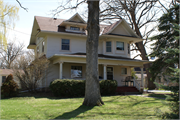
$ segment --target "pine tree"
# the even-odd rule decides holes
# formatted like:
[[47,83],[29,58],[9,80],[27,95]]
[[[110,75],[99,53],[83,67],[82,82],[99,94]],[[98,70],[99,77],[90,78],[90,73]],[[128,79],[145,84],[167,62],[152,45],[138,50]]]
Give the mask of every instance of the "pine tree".
[[[156,40],[156,41],[153,45],[152,43],[153,49],[152,47],[153,51],[150,55],[152,57],[156,57],[157,59],[157,60],[153,62],[152,66],[150,69],[150,71],[152,75],[152,80],[155,80],[156,76],[161,72],[168,74],[169,73],[173,70],[168,67],[170,67],[174,68],[179,65],[179,58],[175,59],[173,58],[179,56],[177,52],[177,54],[173,54],[169,53],[168,49],[176,49],[174,48],[180,49],[178,48],[179,44],[179,5],[175,5],[174,7],[170,8],[166,14],[162,14],[164,15],[159,19],[159,24],[158,29],[160,32],[160,34],[151,38],[151,40]],[[173,59],[175,61],[169,62],[164,62],[169,59]]]
[[153,75],[152,79],[154,80],[159,73],[163,74],[165,80],[170,80],[170,82],[174,84],[170,86],[168,86],[157,84],[160,88],[162,88],[166,90],[170,90],[172,93],[171,95],[167,95],[166,100],[169,101],[168,104],[171,112],[169,113],[162,113],[157,115],[164,119],[178,119],[179,117],[179,47],[179,32],[180,34],[179,27],[179,9],[180,5],[174,5],[173,7],[169,9],[167,13],[162,16],[159,20],[159,24],[158,28],[160,32],[160,34],[156,36],[152,37],[152,40],[158,40],[153,44],[152,45],[154,46],[153,51],[150,55],[152,57],[157,57],[157,59],[152,65],[150,69],[150,71]]

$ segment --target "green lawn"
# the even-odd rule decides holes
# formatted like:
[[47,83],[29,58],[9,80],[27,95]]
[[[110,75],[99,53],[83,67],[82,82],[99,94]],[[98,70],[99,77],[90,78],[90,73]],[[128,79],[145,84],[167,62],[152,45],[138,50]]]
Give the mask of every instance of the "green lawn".
[[168,111],[168,110],[167,106],[164,106],[161,101],[165,101],[158,99],[141,97],[137,96],[111,96],[109,97],[102,97],[102,98],[105,103],[106,104],[100,107],[99,106],[91,107],[81,106],[82,102],[83,102],[83,98],[61,99],[36,98],[32,97],[23,97],[7,99],[2,99],[1,102],[1,119],[104,119],[158,119],[155,115],[155,108],[159,108],[164,111]]

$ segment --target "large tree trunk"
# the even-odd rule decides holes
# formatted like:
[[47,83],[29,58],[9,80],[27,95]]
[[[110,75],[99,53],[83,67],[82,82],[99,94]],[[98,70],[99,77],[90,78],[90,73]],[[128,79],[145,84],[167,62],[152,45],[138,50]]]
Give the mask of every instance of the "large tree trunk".
[[83,104],[83,105],[90,106],[99,106],[103,104],[104,104],[101,98],[100,91],[99,81],[98,76],[98,50],[99,32],[99,1],[88,1],[88,21],[87,28],[88,34],[86,44],[86,81],[85,94],[85,98]]

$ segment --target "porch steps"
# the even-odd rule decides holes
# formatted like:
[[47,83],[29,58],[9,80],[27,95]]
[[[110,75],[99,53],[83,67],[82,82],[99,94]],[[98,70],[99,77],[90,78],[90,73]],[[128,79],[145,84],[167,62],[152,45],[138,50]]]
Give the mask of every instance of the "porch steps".
[[137,88],[133,86],[123,86],[121,87],[117,87],[116,92],[118,94],[128,95],[135,94],[141,94]]

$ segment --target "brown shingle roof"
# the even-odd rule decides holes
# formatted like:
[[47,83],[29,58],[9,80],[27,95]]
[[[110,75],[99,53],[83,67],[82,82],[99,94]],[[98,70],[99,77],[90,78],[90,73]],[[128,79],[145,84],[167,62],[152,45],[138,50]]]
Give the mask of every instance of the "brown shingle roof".
[[[61,26],[59,26],[63,21],[67,21],[64,19],[58,19],[58,18],[56,19],[47,17],[35,16],[35,20],[36,19],[38,24],[40,28],[40,30],[48,31],[57,32],[65,32],[65,27]],[[117,24],[119,23],[117,22],[111,25],[108,25],[100,24],[100,34],[102,31],[104,35],[106,32],[107,32]]]
[[58,32],[58,25],[64,21],[64,19],[57,19],[46,17],[35,16],[35,17],[40,28],[40,30],[48,31],[57,32]]
[[103,34],[106,34],[107,33],[112,29],[118,24],[122,21],[120,20],[104,28]]

